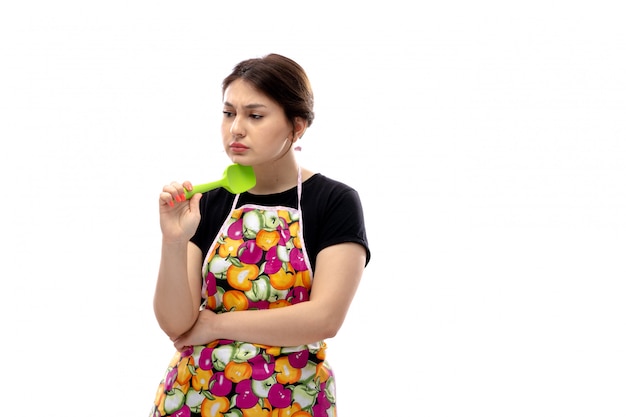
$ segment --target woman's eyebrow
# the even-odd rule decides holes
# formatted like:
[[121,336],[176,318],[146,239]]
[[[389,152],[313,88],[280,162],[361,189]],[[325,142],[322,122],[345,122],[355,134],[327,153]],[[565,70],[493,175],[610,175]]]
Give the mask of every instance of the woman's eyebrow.
[[[245,106],[244,107],[248,109],[253,109],[265,107],[268,107],[263,104],[257,103],[252,103]],[[230,102],[226,101],[225,100],[224,105],[232,107],[235,107]]]

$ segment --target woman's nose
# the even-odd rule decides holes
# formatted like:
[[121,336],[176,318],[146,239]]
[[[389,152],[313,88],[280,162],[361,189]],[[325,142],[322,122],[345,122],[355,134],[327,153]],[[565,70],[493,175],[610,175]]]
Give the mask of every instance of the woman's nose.
[[232,121],[232,123],[230,129],[230,133],[235,137],[239,137],[244,136],[245,132],[244,130],[240,119],[239,116],[235,116]]

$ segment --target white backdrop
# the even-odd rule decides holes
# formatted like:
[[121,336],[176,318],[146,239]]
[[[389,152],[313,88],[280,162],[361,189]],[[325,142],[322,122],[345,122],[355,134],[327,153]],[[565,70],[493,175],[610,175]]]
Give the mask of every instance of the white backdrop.
[[220,81],[242,59],[274,52],[292,57],[308,70],[316,95],[316,120],[302,140],[302,164],[357,187],[363,200],[373,257],[343,329],[329,344],[329,358],[337,373],[341,416],[624,416],[626,384],[626,263],[626,166],[626,30],[616,1],[439,2],[415,3],[397,1],[344,3],[249,2],[79,1],[6,1],[0,8],[0,113],[2,202],[1,209],[1,348],[0,409],[3,415],[90,416],[145,416],[173,349],[153,318],[151,303],[159,256],[157,197],[162,185],[173,180],[209,181],[221,173],[227,162],[219,139]]

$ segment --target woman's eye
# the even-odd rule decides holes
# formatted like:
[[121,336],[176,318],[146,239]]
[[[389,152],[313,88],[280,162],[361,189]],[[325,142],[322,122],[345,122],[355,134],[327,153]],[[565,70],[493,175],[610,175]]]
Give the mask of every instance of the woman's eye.
[[223,111],[224,116],[227,117],[232,117],[233,115],[233,113],[229,111],[225,111],[227,110]]
[[257,120],[262,118],[263,116],[255,114],[251,114],[250,117]]

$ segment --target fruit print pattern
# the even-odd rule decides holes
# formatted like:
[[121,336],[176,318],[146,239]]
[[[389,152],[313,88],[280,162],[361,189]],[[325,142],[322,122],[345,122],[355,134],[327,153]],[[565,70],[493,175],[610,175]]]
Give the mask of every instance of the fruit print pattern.
[[[289,347],[270,346],[230,340],[217,340],[205,345],[195,346],[174,355],[159,386],[150,417],[336,417],[334,374],[325,360],[326,344],[322,341],[313,344]],[[203,264],[203,308],[209,308],[219,313],[240,310],[279,308],[308,300],[312,275],[307,261],[301,233],[300,210],[284,207],[266,207],[255,205],[246,205],[231,211]]]

